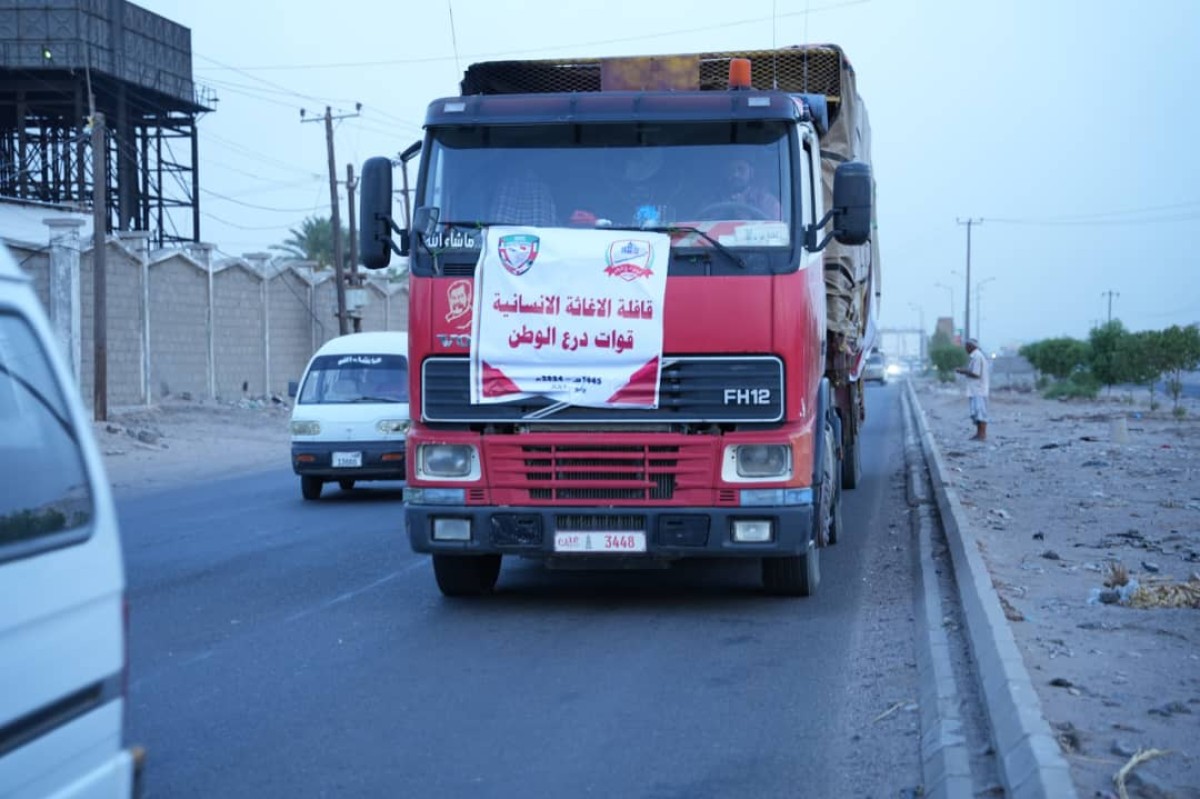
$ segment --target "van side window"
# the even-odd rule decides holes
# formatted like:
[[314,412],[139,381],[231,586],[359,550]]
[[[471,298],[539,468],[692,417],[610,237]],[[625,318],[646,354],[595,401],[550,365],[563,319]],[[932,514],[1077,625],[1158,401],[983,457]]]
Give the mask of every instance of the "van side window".
[[33,331],[25,320],[13,314],[0,313],[0,561],[26,556],[44,548],[62,545],[85,537],[94,512],[92,496],[78,436],[62,393]]

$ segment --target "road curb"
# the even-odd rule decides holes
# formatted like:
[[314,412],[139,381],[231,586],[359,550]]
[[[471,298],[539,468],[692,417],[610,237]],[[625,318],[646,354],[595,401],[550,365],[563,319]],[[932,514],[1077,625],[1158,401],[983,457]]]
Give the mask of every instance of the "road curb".
[[1015,799],[1078,799],[1067,763],[1042,713],[1040,702],[980,554],[975,534],[971,529],[928,425],[911,381],[905,381],[905,391],[930,476],[934,502],[941,519],[951,557],[972,655],[977,667],[979,683],[985,701],[990,733],[996,753],[999,773],[1009,796]]
[[916,554],[918,573],[914,586],[916,619],[918,630],[916,654],[919,677],[923,795],[936,799],[973,796],[973,786],[970,759],[959,710],[961,703],[950,653],[950,644],[943,621],[944,614],[932,550],[933,520],[922,474],[924,461],[915,426],[910,420],[914,412],[910,397],[901,395],[905,411],[905,451],[907,500],[912,512],[912,533],[918,544]]

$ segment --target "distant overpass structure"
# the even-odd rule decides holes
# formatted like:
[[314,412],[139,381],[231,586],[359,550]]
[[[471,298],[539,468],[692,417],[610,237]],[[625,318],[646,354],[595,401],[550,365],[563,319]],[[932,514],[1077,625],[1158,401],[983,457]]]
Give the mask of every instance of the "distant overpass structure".
[[903,327],[880,328],[877,348],[887,356],[894,358],[915,358],[925,361],[928,356],[928,347],[927,334],[919,328]]

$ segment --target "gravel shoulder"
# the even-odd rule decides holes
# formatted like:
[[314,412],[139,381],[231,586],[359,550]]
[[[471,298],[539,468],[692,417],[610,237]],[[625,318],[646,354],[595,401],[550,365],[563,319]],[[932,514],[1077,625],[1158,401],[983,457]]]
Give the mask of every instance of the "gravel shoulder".
[[1148,396],[1118,392],[1109,400],[1059,402],[1028,393],[992,392],[988,443],[966,440],[974,433],[963,388],[922,381],[915,388],[929,427],[942,452],[1040,698],[1044,712],[1069,763],[1081,797],[1117,796],[1113,777],[1138,751],[1168,751],[1135,767],[1126,781],[1132,796],[1200,796],[1200,616],[1200,403],[1189,401],[1185,418],[1174,418],[1169,406],[1150,412]]

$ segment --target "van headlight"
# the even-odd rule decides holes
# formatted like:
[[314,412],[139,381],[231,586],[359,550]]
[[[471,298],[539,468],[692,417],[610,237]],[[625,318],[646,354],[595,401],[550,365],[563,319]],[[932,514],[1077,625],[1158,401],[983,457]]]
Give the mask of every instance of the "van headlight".
[[385,434],[406,433],[411,425],[411,420],[382,420],[377,423],[377,430],[381,433]]
[[417,467],[422,478],[468,478],[474,473],[477,459],[475,447],[470,445],[446,444],[424,444],[419,447]]
[[731,447],[736,469],[736,473],[739,478],[758,479],[789,479],[792,473],[792,455],[790,446],[777,444],[750,444]]
[[305,436],[312,436],[319,435],[321,431],[320,422],[309,420],[293,420],[290,426],[292,435]]

